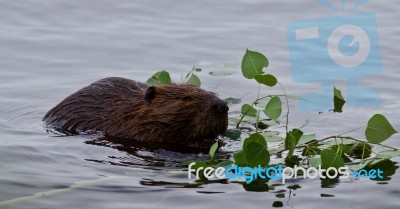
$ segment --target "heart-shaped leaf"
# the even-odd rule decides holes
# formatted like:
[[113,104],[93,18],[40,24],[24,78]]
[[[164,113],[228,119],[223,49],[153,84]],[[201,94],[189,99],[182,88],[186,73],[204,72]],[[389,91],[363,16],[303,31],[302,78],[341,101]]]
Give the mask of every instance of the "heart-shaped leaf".
[[274,98],[273,96],[267,104],[265,108],[264,113],[270,118],[274,120],[277,120],[280,116],[282,112],[282,103],[280,99],[280,98],[275,96]]
[[251,51],[247,49],[245,54],[242,60],[242,64],[241,67],[243,75],[248,79],[252,79],[256,75],[264,74],[263,73],[263,68],[268,66],[269,62],[267,58],[262,54],[258,52],[254,51]]
[[379,114],[375,114],[368,122],[367,129],[366,127],[365,135],[368,141],[368,142],[377,144],[383,142],[397,132],[383,115]]
[[303,133],[301,130],[297,129],[293,129],[293,130],[288,132],[285,141],[285,148],[289,150],[289,152],[287,156],[287,158],[291,158],[293,156],[294,150],[299,141],[303,134]]
[[277,84],[277,80],[273,75],[269,74],[265,75],[255,75],[254,78],[258,83],[263,84],[267,86],[272,87],[276,85]]
[[197,76],[193,73],[189,73],[186,78],[185,83],[187,84],[191,84],[195,86],[199,87],[201,86],[201,82],[198,76]]
[[334,151],[335,150],[329,149],[325,149],[321,151],[321,166],[323,169],[327,169],[331,167],[339,168],[344,166],[344,162],[343,158]]
[[241,99],[237,98],[234,98],[230,97],[223,100],[229,105],[238,104],[241,102]]
[[248,144],[247,144],[246,148],[243,149],[245,158],[249,167],[255,167],[259,165],[264,166],[268,165],[270,159],[270,155],[267,149],[263,146],[257,143],[252,142]]
[[265,139],[262,135],[258,133],[254,133],[244,140],[243,147],[244,148],[246,148],[248,144],[252,143],[256,143],[260,145],[260,146],[267,147],[267,144]]
[[228,129],[225,133],[226,136],[232,140],[237,140],[239,139],[241,135],[241,131],[238,129]]
[[154,85],[171,84],[172,82],[169,73],[167,71],[163,70],[163,71],[158,72],[154,74],[151,78],[147,80],[146,84],[150,85]]
[[241,113],[244,115],[247,115],[255,117],[257,116],[258,112],[255,108],[248,104],[244,104],[241,109]]

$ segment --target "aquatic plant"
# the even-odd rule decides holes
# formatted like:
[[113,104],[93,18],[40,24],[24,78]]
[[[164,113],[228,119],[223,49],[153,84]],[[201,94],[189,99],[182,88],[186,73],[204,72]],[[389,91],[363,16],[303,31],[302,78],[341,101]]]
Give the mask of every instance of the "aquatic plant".
[[[400,149],[382,144],[384,142],[397,132],[383,114],[374,114],[365,125],[358,128],[335,135],[317,139],[316,134],[304,134],[303,128],[309,124],[308,120],[300,127],[289,130],[289,118],[290,112],[289,99],[299,99],[287,94],[283,86],[274,75],[266,73],[269,63],[268,57],[257,51],[246,50],[241,63],[241,70],[244,78],[254,80],[258,87],[257,96],[252,103],[244,103],[238,98],[229,98],[225,100],[229,105],[236,104],[242,104],[240,115],[231,116],[232,123],[226,133],[226,138],[237,141],[244,134],[248,135],[243,141],[242,148],[234,152],[231,160],[217,160],[215,154],[218,148],[218,140],[211,148],[209,154],[209,162],[197,162],[195,167],[226,167],[234,164],[244,167],[266,166],[270,164],[270,158],[274,155],[282,160],[285,165],[291,167],[298,165],[330,167],[338,168],[347,165],[351,169],[355,171],[362,169],[372,169],[378,166],[383,170],[392,170],[394,165],[389,159],[400,156]],[[339,88],[333,87],[333,112],[338,113],[343,112],[343,107],[346,101]],[[172,82],[168,72],[160,71],[153,75],[146,83],[151,84],[167,84]],[[276,95],[260,95],[260,87],[273,87],[277,85],[282,89],[282,94]],[[183,81],[197,86],[201,84],[200,79],[196,76],[194,67],[186,76]],[[348,134],[365,127],[365,139],[356,138]],[[272,128],[281,126],[282,118],[284,131],[271,131]],[[384,149],[378,152],[372,148],[378,145]],[[278,146],[267,146],[273,143]],[[266,106],[259,106],[265,102]]]

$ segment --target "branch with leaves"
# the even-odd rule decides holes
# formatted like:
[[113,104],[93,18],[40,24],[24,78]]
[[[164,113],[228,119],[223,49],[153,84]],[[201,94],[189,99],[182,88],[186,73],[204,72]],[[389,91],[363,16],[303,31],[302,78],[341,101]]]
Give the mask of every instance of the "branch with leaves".
[[[373,115],[369,120],[366,126],[360,127],[365,129],[365,141],[346,135],[361,128],[359,128],[340,134],[323,138],[318,140],[315,134],[305,135],[302,130],[307,123],[301,127],[289,130],[289,97],[281,84],[275,76],[264,72],[269,64],[268,58],[259,52],[246,50],[241,65],[242,74],[247,79],[253,80],[259,85],[257,96],[252,103],[242,104],[240,116],[233,118],[234,124],[229,125],[234,127],[226,132],[227,137],[234,140],[240,139],[243,132],[249,136],[243,140],[242,148],[234,152],[232,161],[220,161],[215,158],[215,153],[218,148],[218,142],[212,146],[209,153],[210,158],[208,162],[196,162],[198,167],[220,166],[225,167],[233,164],[252,167],[259,166],[268,166],[272,155],[283,158],[286,166],[293,166],[306,162],[310,166],[326,168],[331,167],[338,168],[347,164],[354,170],[376,166],[391,158],[400,156],[400,149],[382,144],[384,142],[397,132],[384,115],[378,114]],[[333,87],[333,112],[341,113],[343,106],[346,102],[340,90]],[[167,71],[161,71],[152,76],[147,83],[152,84],[159,84],[172,83]],[[273,87],[278,84],[284,93],[277,95],[260,95],[260,87]],[[184,82],[200,86],[200,80],[194,73],[194,67],[185,77]],[[270,130],[277,127],[281,118],[285,118],[284,132]],[[242,100],[234,98],[226,98],[227,104],[240,104]],[[268,147],[268,143],[277,142],[282,145],[277,148]],[[376,144],[385,149],[377,153],[372,149]],[[281,98],[284,98],[286,106],[286,114],[282,116],[283,108]],[[264,107],[260,107],[259,101],[269,100]],[[251,128],[243,129],[244,124]]]

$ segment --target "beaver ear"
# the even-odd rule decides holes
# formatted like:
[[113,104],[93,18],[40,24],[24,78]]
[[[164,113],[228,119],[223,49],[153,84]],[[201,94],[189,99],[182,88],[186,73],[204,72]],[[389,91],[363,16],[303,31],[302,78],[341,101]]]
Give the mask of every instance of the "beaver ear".
[[150,104],[154,99],[156,97],[157,91],[157,87],[155,86],[151,86],[146,89],[144,99],[146,104]]

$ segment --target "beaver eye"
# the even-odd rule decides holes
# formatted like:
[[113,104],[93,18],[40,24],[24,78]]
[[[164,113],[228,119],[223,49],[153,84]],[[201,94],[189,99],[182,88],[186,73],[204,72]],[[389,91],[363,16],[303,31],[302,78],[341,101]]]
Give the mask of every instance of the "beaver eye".
[[182,98],[183,101],[188,102],[192,100],[193,99],[189,96],[186,96]]

